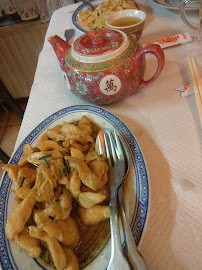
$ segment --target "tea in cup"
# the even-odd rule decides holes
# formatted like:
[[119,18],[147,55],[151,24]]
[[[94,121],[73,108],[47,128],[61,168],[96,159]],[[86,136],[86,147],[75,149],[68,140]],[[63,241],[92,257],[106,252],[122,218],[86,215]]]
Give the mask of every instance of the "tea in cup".
[[146,15],[143,11],[134,9],[129,9],[127,10],[123,10],[115,12],[113,12],[108,18],[107,16],[106,22],[107,28],[116,30],[120,30],[124,32],[125,34],[129,35],[133,35],[133,36],[136,40],[137,41],[141,37],[145,22],[146,16]]

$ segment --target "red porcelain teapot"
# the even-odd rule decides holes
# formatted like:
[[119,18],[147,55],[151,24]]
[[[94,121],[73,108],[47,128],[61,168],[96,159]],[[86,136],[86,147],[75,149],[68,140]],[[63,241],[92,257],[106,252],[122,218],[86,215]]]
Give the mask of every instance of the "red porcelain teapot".
[[[101,29],[86,33],[75,40],[72,47],[62,39],[56,35],[51,37],[48,39],[53,47],[58,58],[67,84],[70,91],[83,100],[97,104],[107,104],[116,102],[137,91],[149,85],[158,77],[164,66],[165,58],[163,51],[159,45],[150,45],[143,48],[131,37],[129,37],[123,32],[116,30]],[[143,80],[146,66],[145,55],[147,53],[151,53],[155,55],[158,62],[158,67],[153,77],[147,81]]]

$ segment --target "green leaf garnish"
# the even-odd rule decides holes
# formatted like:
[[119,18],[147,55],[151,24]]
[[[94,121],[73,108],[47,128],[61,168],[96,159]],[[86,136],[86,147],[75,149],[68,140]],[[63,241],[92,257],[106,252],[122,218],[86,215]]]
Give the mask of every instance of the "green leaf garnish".
[[65,176],[66,178],[67,175],[67,171],[65,167],[63,170],[64,177]]
[[47,158],[51,156],[51,154],[47,154],[49,155],[44,155],[39,158],[37,159],[39,160],[43,160],[41,159]]
[[47,168],[49,168],[49,164],[47,162],[45,157],[43,158],[45,163],[45,164]]
[[69,161],[67,160],[65,160],[66,162],[68,172],[70,172]]
[[25,178],[26,177],[23,177],[19,186],[20,189],[23,185]]
[[46,155],[44,155],[39,158],[38,159],[38,160],[42,160],[43,159],[47,168],[49,168],[49,166],[46,160],[46,158],[50,157],[52,155],[50,154]]
[[64,156],[65,156],[63,152],[59,150],[60,153]]
[[62,176],[60,168],[58,168],[58,170],[59,178],[62,179]]

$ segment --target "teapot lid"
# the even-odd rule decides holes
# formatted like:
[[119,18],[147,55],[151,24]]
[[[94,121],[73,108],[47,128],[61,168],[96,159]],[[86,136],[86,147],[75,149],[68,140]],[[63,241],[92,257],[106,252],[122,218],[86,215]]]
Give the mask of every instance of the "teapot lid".
[[129,40],[125,33],[117,30],[102,29],[89,32],[76,39],[72,47],[72,57],[76,60],[80,62],[89,63],[94,63],[103,62],[107,60],[110,60],[118,56],[124,52],[128,48],[129,44]]

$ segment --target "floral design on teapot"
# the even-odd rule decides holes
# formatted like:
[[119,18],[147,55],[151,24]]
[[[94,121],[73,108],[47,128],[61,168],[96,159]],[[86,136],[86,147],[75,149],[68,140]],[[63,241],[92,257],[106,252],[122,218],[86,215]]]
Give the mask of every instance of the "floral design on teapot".
[[[68,88],[73,94],[85,101],[97,104],[106,104],[116,102],[122,99],[148,85],[156,79],[160,73],[164,65],[165,58],[162,49],[157,45],[152,45],[142,48],[131,35],[129,38],[125,33],[115,30],[103,29],[89,32],[80,37],[74,42],[72,47],[63,40],[57,36],[51,37],[50,36],[49,41],[53,47],[59,60]],[[158,62],[158,67],[153,77],[147,81],[143,80],[146,66],[145,55],[147,53],[151,53],[155,55]]]

